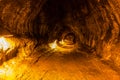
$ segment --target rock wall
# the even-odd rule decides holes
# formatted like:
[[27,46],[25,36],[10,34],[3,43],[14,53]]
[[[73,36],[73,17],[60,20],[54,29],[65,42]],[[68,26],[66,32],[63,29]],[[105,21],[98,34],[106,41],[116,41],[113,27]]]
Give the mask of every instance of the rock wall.
[[[42,54],[41,53],[43,48],[45,54],[48,53],[55,53],[48,50],[44,50],[43,47],[41,50],[41,47],[45,43],[45,45],[47,45],[52,42],[56,40],[58,41],[58,44],[60,40],[68,41],[70,45],[71,44],[77,44],[76,49],[72,53],[76,54],[77,53],[81,54],[81,53],[85,52],[85,54],[81,55],[79,56],[80,60],[76,59],[74,60],[71,56],[75,57],[74,58],[78,55],[71,55],[69,54],[68,60],[64,59],[65,55],[62,59],[64,61],[68,61],[69,62],[71,58],[73,62],[77,61],[76,63],[79,67],[81,72],[85,77],[87,73],[87,71],[90,72],[91,67],[95,67],[96,71],[101,72],[98,80],[104,80],[104,75],[102,74],[113,75],[108,73],[114,72],[112,73],[115,75],[119,75],[120,65],[120,54],[119,56],[120,50],[119,51],[120,41],[120,10],[119,12],[120,6],[120,0],[16,0],[0,0],[0,27],[3,32],[1,32],[2,36],[5,32],[12,34],[17,38],[21,38],[33,39],[37,40],[30,44],[28,40],[28,45],[26,41],[24,42],[27,44],[21,43],[20,42],[22,48],[26,49],[27,53],[33,56],[34,54],[35,61],[38,57],[38,54]],[[42,62],[39,62],[39,58],[34,66],[32,65],[35,69],[31,67],[30,66],[28,70],[33,70],[33,73],[39,69],[44,68],[40,66],[43,65],[45,67]],[[61,57],[57,59],[56,59],[52,57],[52,61],[57,60],[59,61],[55,63],[58,67],[60,63],[61,63],[65,65],[67,64],[69,65],[67,62],[65,64],[61,62]],[[93,57],[93,59],[92,60],[85,57],[90,63],[85,60],[84,59],[83,55],[87,55],[88,56]],[[53,65],[54,61],[52,64],[49,60],[47,60],[45,65],[52,67],[50,63]],[[37,72],[35,79],[38,80],[39,78],[38,76],[42,74],[42,71],[41,73]],[[103,71],[98,69],[100,65],[106,72],[101,73]],[[18,75],[19,71],[18,69],[18,74],[16,71],[17,79],[20,79],[21,77],[22,76]],[[30,72],[30,80],[32,80],[34,75]],[[36,49],[37,52],[31,54],[31,50],[35,51],[32,49]],[[34,45],[34,48],[30,49],[29,50],[29,45]],[[89,80],[94,80],[94,78],[92,74],[92,78],[85,78]],[[114,80],[119,80],[119,78],[114,78],[110,80]],[[84,74],[81,70],[85,68],[85,72]],[[37,43],[37,41],[41,43],[36,45],[33,43]],[[26,75],[21,78],[27,77],[29,75]],[[70,61],[70,65],[74,66],[71,62]],[[47,76],[43,78],[49,79]],[[96,67],[93,63],[97,64],[97,66]],[[79,63],[83,65],[84,66],[80,66]],[[93,73],[98,73],[94,71],[93,69]],[[31,63],[29,62],[28,62],[28,66]],[[37,63],[38,62],[42,64],[40,65]],[[35,67],[39,65],[39,68]],[[87,64],[90,67],[86,67]],[[95,76],[95,80],[98,78],[96,77]],[[94,56],[95,58],[96,56],[95,60],[94,62]],[[79,61],[81,61],[82,59],[83,63]],[[60,68],[60,70],[62,69],[64,68]],[[23,73],[21,72],[23,74],[24,74],[24,70]]]

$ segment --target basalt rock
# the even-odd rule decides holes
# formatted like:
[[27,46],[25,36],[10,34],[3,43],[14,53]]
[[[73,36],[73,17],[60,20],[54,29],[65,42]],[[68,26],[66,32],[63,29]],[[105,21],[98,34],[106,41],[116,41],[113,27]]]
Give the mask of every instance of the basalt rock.
[[[120,1],[118,0],[16,0],[0,0],[0,36],[13,35],[11,40],[16,44],[15,48],[11,51],[9,55],[6,55],[6,53],[0,53],[1,62],[0,73],[0,79],[7,80],[65,80],[104,80],[120,80],[120,50],[119,45],[120,47]],[[54,43],[52,47],[56,49],[51,49],[49,45],[50,43]],[[57,50],[61,48],[63,50]],[[6,72],[3,71],[5,68]],[[57,45],[57,49],[55,48]]]

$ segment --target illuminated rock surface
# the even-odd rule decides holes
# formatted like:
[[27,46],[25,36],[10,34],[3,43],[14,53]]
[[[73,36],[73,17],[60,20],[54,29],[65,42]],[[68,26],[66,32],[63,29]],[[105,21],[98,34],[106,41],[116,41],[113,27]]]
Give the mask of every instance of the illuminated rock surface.
[[119,49],[120,43],[120,0],[62,0],[7,0],[0,0],[0,80],[120,80],[120,47]]

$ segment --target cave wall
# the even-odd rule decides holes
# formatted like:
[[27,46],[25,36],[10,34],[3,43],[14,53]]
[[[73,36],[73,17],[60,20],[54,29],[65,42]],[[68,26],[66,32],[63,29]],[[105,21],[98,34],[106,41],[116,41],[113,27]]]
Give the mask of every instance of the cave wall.
[[50,0],[52,1],[40,0],[42,1],[34,0],[36,1],[29,0],[17,1],[5,0],[1,0],[0,3],[1,7],[0,8],[0,17],[1,25],[10,32],[14,34],[16,34],[20,36],[29,36],[37,38],[44,38],[45,40],[49,40],[57,38],[58,35],[64,34],[65,28],[68,29],[76,34],[78,38],[78,43],[79,41],[81,46],[86,45],[86,46],[94,51],[97,51],[97,54],[101,54],[104,49],[109,51],[110,49],[110,47],[108,48],[103,46],[115,46],[113,45],[119,42],[119,34],[120,36],[119,29],[120,29],[119,26],[120,22],[119,21],[119,0],[114,1],[112,0],[105,0],[107,1],[99,0],[86,0],[82,1],[76,0],[75,1],[69,0],[71,1],[65,0],[64,3],[62,1],[58,1]]
[[119,43],[120,37],[120,23],[119,18],[120,20],[120,14],[119,10],[120,6],[120,1],[118,0],[86,0],[82,1],[78,0],[57,0],[59,1],[53,0],[16,0],[18,1],[12,0],[0,0],[0,27],[3,28],[9,32],[17,37],[21,37],[34,38],[38,40],[42,40],[45,42],[51,42],[57,39],[57,40],[61,40],[62,36],[63,35],[67,33],[71,32],[75,34],[76,41],[79,46],[77,47],[79,51],[84,50],[82,51],[87,52],[88,55],[91,55],[91,53],[96,56],[108,63],[110,65],[114,65],[118,67],[116,68],[119,68],[120,62],[120,57],[119,52],[120,52],[119,48],[120,42]]

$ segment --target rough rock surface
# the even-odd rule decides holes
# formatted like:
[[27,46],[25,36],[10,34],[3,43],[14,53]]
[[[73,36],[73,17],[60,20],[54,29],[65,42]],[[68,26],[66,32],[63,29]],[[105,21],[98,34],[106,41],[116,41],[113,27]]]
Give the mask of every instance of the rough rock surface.
[[[120,0],[16,0],[0,0],[0,36],[9,35],[14,35],[10,37],[5,38],[11,41],[15,44],[13,49],[7,50],[10,52],[4,51],[0,51],[0,80],[120,80],[120,47],[119,49],[120,43]],[[55,50],[50,48],[49,44],[56,40],[56,44],[63,50]],[[61,42],[66,40],[70,43],[65,45]],[[73,35],[67,35],[71,33]],[[66,52],[62,51],[66,49]],[[74,49],[71,51],[68,49]]]

